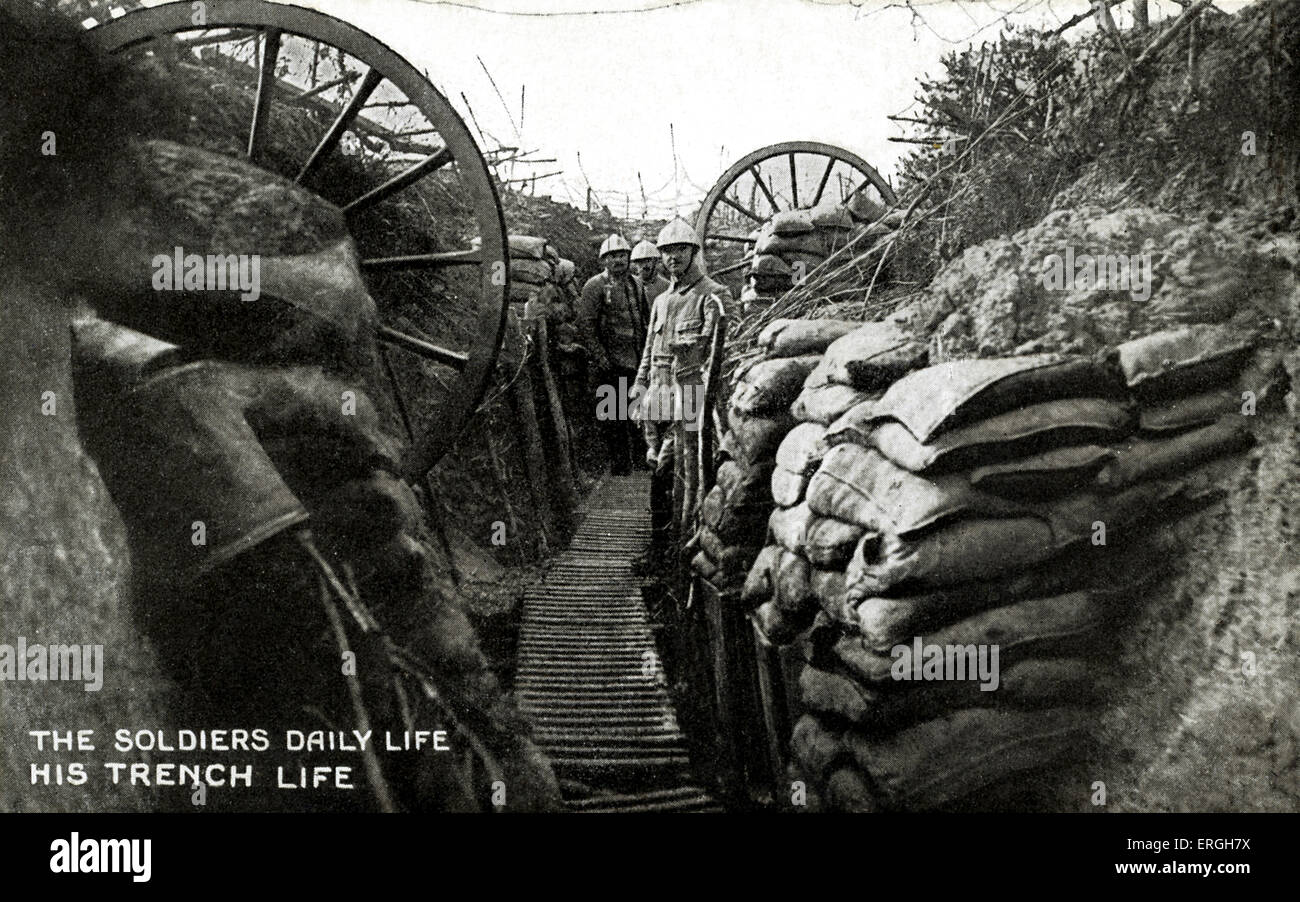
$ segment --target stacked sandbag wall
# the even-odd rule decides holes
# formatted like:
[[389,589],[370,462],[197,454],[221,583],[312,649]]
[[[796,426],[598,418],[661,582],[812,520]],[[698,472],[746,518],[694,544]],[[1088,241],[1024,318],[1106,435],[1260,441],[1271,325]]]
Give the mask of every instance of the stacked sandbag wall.
[[737,592],[741,587],[757,552],[764,546],[768,520],[774,506],[773,489],[779,447],[804,410],[795,403],[820,360],[820,353],[830,343],[859,325],[835,320],[808,321],[778,320],[759,336],[763,355],[738,371],[727,408],[728,429],[717,451],[716,483],[701,503],[698,551],[693,560],[693,570],[721,592]]
[[783,211],[777,214],[751,235],[754,241],[752,263],[746,272],[747,284],[741,295],[742,309],[746,314],[769,305],[776,298],[804,280],[808,272],[823,262],[833,253],[843,247],[862,226],[857,225],[847,208],[825,204],[811,209]]
[[1105,699],[1117,632],[1170,560],[1163,536],[1176,516],[1216,497],[1215,465],[1250,446],[1252,417],[1266,396],[1275,358],[1248,334],[1223,326],[1189,326],[1149,335],[1093,357],[1042,355],[951,361],[928,367],[925,347],[895,320],[864,325],[830,344],[792,408],[798,420],[776,452],[768,540],[749,573],[742,597],[770,642],[794,648],[803,665],[790,748],[790,778],[803,781],[816,804],[843,810],[958,808],[978,793],[979,806],[1032,806],[1032,776],[1060,760],[1085,755],[1091,713]]

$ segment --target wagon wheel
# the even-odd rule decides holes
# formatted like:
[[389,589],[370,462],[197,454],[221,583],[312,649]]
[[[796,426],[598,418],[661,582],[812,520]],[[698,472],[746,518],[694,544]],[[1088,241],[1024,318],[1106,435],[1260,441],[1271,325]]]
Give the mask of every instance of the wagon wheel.
[[696,224],[713,277],[731,274],[731,282],[738,282],[739,273],[751,258],[753,231],[763,226],[777,212],[798,209],[806,209],[832,202],[843,204],[861,193],[888,207],[897,201],[895,194],[877,170],[856,154],[826,143],[797,141],[770,145],[748,154],[727,169],[708,192],[697,215]]
[[[261,0],[208,0],[204,5],[182,2],[141,9],[93,28],[89,34],[104,51],[125,56],[130,64],[162,70],[178,91],[200,90],[212,120],[186,126],[186,134],[165,137],[245,159],[308,188],[342,209],[360,252],[367,286],[379,309],[381,352],[398,407],[414,439],[402,468],[407,479],[419,479],[445,454],[484,395],[504,333],[509,285],[504,219],[492,175],[463,121],[445,97],[407,61],[379,41],[343,21],[315,11]],[[403,386],[438,400],[424,409],[407,409]]]

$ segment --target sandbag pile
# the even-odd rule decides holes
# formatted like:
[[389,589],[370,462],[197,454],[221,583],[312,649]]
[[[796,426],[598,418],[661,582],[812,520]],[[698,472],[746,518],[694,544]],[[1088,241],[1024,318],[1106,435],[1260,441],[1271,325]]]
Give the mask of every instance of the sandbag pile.
[[[556,249],[544,238],[513,234],[508,236],[508,249],[510,277],[509,302],[522,305],[535,300],[546,285],[557,283],[556,268],[561,259]],[[478,236],[470,240],[475,250],[482,245]]]
[[1090,709],[1105,697],[1107,656],[1119,647],[1111,639],[1169,557],[1160,528],[1213,493],[1214,480],[1200,466],[1250,447],[1250,415],[1268,384],[1269,352],[1256,352],[1251,336],[1220,326],[1188,326],[1140,338],[1096,357],[1040,355],[953,361],[925,367],[924,349],[898,324],[880,321],[856,329],[831,342],[793,405],[796,421],[776,452],[768,536],[746,579],[741,598],[772,643],[797,643],[806,664],[798,680],[803,707],[791,739],[792,764],[828,807],[850,810],[943,808],[980,790],[982,799],[1084,746]]
[[753,261],[746,272],[747,284],[741,299],[747,309],[783,294],[835,251],[847,243],[858,226],[846,208],[827,204],[809,209],[783,211],[776,214],[754,234]]
[[773,505],[773,475],[777,467],[777,449],[796,422],[790,411],[808,378],[820,362],[820,353],[833,341],[860,325],[838,321],[776,320],[762,332],[758,340],[765,353],[764,357],[739,371],[728,406],[728,430],[719,446],[715,485],[702,501],[698,552],[692,561],[695,572],[723,592],[738,590],[764,541]]

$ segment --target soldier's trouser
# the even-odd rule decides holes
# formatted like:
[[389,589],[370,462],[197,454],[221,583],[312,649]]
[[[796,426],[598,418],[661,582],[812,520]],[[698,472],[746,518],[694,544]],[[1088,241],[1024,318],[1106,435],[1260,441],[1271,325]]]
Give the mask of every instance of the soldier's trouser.
[[651,543],[651,554],[659,558],[667,554],[671,546],[673,535],[673,491],[675,476],[675,453],[673,436],[666,425],[650,423],[645,428],[647,439],[655,441],[656,445],[651,447],[655,460],[652,470],[650,490],[650,507],[652,532]]
[[698,431],[687,429],[679,422],[674,424],[675,458],[674,512],[677,532],[685,541],[694,535],[695,513],[698,506]]
[[[598,423],[610,463],[611,472],[616,475],[624,475],[630,473],[634,462],[641,460],[643,442],[641,433],[637,423],[630,419],[616,417],[612,419],[604,420]],[[606,376],[607,384],[614,386],[620,385],[620,378],[626,386],[632,385],[635,379],[635,372],[616,369],[608,372]]]

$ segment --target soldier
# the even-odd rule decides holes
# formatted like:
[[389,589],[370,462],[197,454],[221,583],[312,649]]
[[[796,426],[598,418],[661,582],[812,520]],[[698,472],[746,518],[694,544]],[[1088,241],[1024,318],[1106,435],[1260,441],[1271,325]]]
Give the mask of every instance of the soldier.
[[[618,397],[625,397],[634,379],[645,341],[648,306],[642,286],[630,273],[630,246],[621,236],[615,234],[608,237],[601,246],[598,257],[605,270],[586,281],[575,309],[576,322],[582,343],[588,350],[589,376],[599,399],[611,391]],[[633,462],[641,460],[641,441],[636,424],[618,416],[617,411],[623,404],[598,404],[597,410],[614,408],[614,415],[602,415],[600,426],[609,455],[612,474],[621,475],[630,473]]]
[[[696,474],[699,428],[707,428],[702,419],[701,401],[703,369],[719,313],[734,314],[729,289],[705,276],[700,239],[690,224],[679,218],[667,224],[658,236],[657,246],[672,281],[669,290],[657,297],[651,312],[647,339],[633,389],[640,399],[635,411],[643,423],[670,422],[669,437],[661,447],[655,478],[652,482],[652,523],[661,531],[655,538],[666,544],[674,520],[682,535],[691,528],[699,499]],[[664,496],[670,493],[671,502],[665,503]],[[670,484],[666,473],[673,472]]]
[[634,273],[645,290],[647,302],[651,305],[658,296],[669,288],[669,280],[659,273],[659,254],[655,245],[648,240],[642,240],[632,249],[631,262]]

